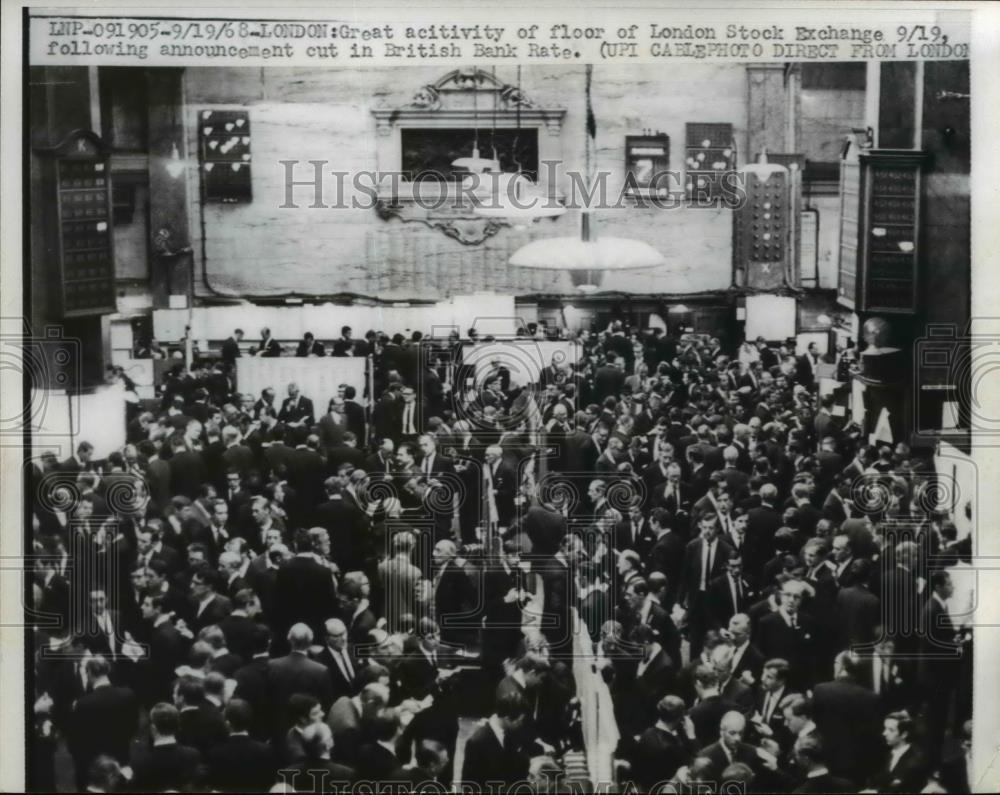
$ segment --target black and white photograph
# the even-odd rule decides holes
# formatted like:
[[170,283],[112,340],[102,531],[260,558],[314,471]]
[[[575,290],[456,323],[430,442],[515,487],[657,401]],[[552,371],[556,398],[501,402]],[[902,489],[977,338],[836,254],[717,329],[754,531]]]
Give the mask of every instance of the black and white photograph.
[[961,793],[993,791],[996,730],[995,526],[996,333],[975,318],[993,317],[996,200],[974,173],[995,139],[980,85],[995,82],[1000,25],[974,4],[790,5],[785,10],[577,5],[527,7],[265,8],[4,8],[24,58],[5,70],[4,235],[3,373],[4,627],[2,695],[11,766],[26,792]]

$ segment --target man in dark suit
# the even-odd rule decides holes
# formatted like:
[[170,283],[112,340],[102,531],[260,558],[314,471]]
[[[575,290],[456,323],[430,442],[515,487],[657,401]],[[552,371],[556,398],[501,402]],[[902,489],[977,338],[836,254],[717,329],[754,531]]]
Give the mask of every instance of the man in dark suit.
[[746,729],[746,718],[739,711],[729,711],[723,715],[718,728],[718,740],[699,751],[697,755],[710,759],[711,780],[721,781],[723,770],[735,763],[743,763],[755,771],[760,765],[755,748],[742,740]]
[[149,717],[151,744],[136,755],[132,765],[133,775],[130,787],[138,792],[183,792],[191,790],[195,785],[200,783],[202,756],[196,749],[178,742],[180,722],[178,710],[170,704],[160,702],[151,709]]
[[453,541],[443,538],[437,542],[433,548],[432,555],[433,575],[431,579],[431,592],[436,615],[440,624],[442,641],[456,645],[463,645],[469,641],[469,622],[468,611],[475,606],[472,590],[472,585],[467,574],[458,561],[457,547]]
[[86,785],[87,772],[94,759],[103,754],[110,756],[123,765],[129,764],[129,748],[138,728],[138,702],[132,690],[122,687],[113,686],[110,681],[111,665],[103,656],[97,655],[86,661],[85,668],[88,691],[77,699],[70,716],[67,743],[74,762],[78,787],[81,791]]
[[819,362],[819,351],[817,343],[811,342],[808,346],[807,351],[796,358],[795,367],[795,383],[802,385],[811,392],[815,391],[817,382],[817,376],[816,369]]
[[461,780],[485,790],[488,782],[494,782],[494,788],[499,783],[507,787],[525,779],[528,771],[528,757],[517,745],[516,736],[527,718],[527,706],[523,696],[515,691],[510,691],[497,698],[495,710],[485,723],[475,730],[466,742]]
[[845,650],[837,655],[834,662],[834,680],[817,684],[813,690],[813,718],[823,739],[826,751],[826,761],[832,774],[861,783],[873,773],[878,762],[877,754],[881,712],[878,696],[856,682],[858,659]]
[[655,540],[649,550],[647,558],[650,572],[660,572],[666,577],[667,585],[662,606],[669,611],[677,601],[682,577],[685,543],[684,537],[672,528],[673,519],[666,508],[657,508],[651,512],[648,523]]
[[683,700],[674,695],[666,695],[656,705],[657,722],[637,736],[631,743],[626,743],[627,750],[626,755],[631,765],[630,777],[640,792],[653,791],[655,784],[671,779],[679,768],[690,763],[694,757],[696,750],[695,742],[687,736],[684,724],[686,706]]
[[271,632],[265,625],[257,625],[252,641],[251,656],[248,662],[235,672],[233,677],[236,683],[234,696],[250,704],[253,720],[250,730],[251,735],[258,740],[270,740],[271,708],[269,698],[267,674],[270,657],[269,651],[271,639]]
[[214,790],[222,792],[267,792],[276,779],[277,762],[269,744],[251,738],[249,732],[253,722],[252,707],[245,701],[234,698],[226,706],[224,714],[229,733],[227,739],[212,748],[208,753],[209,783]]
[[274,730],[281,736],[291,725],[287,718],[289,697],[294,694],[306,694],[317,698],[324,712],[333,704],[333,692],[328,670],[320,663],[309,659],[308,652],[314,637],[312,630],[305,623],[295,623],[288,632],[287,640],[291,651],[286,656],[271,660],[268,664],[268,690],[271,702],[275,707]]
[[282,403],[278,416],[279,421],[289,426],[309,428],[315,424],[315,418],[312,400],[300,395],[298,384],[290,383],[287,388],[288,396]]
[[920,661],[918,674],[926,705],[928,730],[927,749],[930,762],[935,765],[939,762],[951,704],[958,679],[963,650],[960,635],[951,618],[947,602],[954,592],[954,586],[948,572],[942,569],[933,571],[930,578],[931,596],[927,600],[921,615]]
[[356,778],[356,771],[348,766],[331,760],[331,753],[334,747],[334,737],[330,727],[323,723],[314,723],[307,726],[302,732],[301,737],[304,757],[299,760],[284,767],[279,771],[279,781],[284,782],[286,787],[291,786],[297,792],[321,793],[346,791]]
[[877,639],[877,629],[881,622],[880,599],[869,590],[868,583],[871,572],[870,561],[859,559],[851,562],[846,581],[850,583],[837,592],[835,600],[835,608],[838,649],[849,649],[859,645],[869,645]]
[[714,737],[718,737],[720,723],[724,715],[733,711],[739,712],[740,708],[736,703],[722,696],[719,689],[720,684],[718,674],[711,665],[702,663],[695,666],[693,680],[695,693],[697,697],[694,705],[687,711],[694,728],[698,744],[703,747],[709,744]]
[[206,626],[216,624],[232,612],[232,604],[230,600],[216,592],[219,581],[218,573],[212,570],[207,563],[194,569],[191,579],[191,627],[194,632],[198,632]]
[[256,356],[269,358],[280,357],[282,352],[281,346],[276,339],[274,339],[269,328],[265,327],[261,329],[260,336],[261,340],[255,354]]
[[348,643],[348,630],[343,621],[337,618],[330,618],[325,623],[325,644],[320,652],[315,656],[316,661],[325,666],[329,674],[333,700],[338,699],[343,696],[352,696],[356,693],[358,684],[357,675],[359,663],[351,652]]
[[726,572],[709,582],[707,598],[713,628],[726,627],[733,616],[739,613],[744,613],[755,600],[756,592],[743,575],[743,562],[738,552],[734,550],[726,562]]
[[789,580],[782,585],[778,596],[779,609],[761,618],[757,625],[756,644],[767,659],[777,658],[786,659],[790,663],[789,685],[801,692],[815,681],[816,648],[818,640],[814,620],[799,610],[805,586],[800,580]]
[[515,517],[515,499],[518,493],[517,471],[514,466],[504,459],[502,447],[492,444],[486,450],[483,468],[483,496],[487,504],[484,515],[496,521],[498,527],[510,527]]
[[195,450],[188,450],[183,437],[174,435],[171,439],[172,456],[169,461],[170,473],[170,488],[173,493],[194,500],[199,496],[201,486],[208,481],[208,473],[201,453]]
[[336,357],[342,357],[353,356],[355,342],[352,338],[352,328],[349,326],[343,326],[341,330],[341,337],[336,340],[333,344],[332,355]]
[[539,562],[538,571],[542,581],[543,595],[541,631],[548,641],[553,657],[566,657],[572,652],[572,610],[575,605],[577,594],[574,587],[575,566],[582,547],[580,540],[577,536],[567,535],[563,540],[557,553],[552,557]]
[[774,554],[774,535],[782,525],[781,516],[777,509],[778,491],[774,484],[766,483],[760,489],[761,505],[748,511],[747,529],[746,533],[748,545],[748,557],[746,561],[749,572],[759,581],[763,566]]
[[364,512],[346,499],[342,481],[336,477],[329,477],[324,484],[327,500],[317,507],[311,521],[316,526],[326,529],[330,537],[330,554],[342,571],[352,571],[362,569],[371,554],[368,517]]
[[149,628],[147,634],[149,647],[148,658],[141,663],[143,674],[140,679],[144,684],[139,695],[144,698],[146,705],[171,699],[171,685],[175,677],[175,669],[185,661],[191,644],[191,639],[179,631],[174,624],[167,607],[166,597],[161,594],[146,593],[141,608],[143,618]]
[[358,749],[365,739],[364,727],[370,719],[389,703],[390,693],[388,686],[376,681],[369,681],[355,697],[342,697],[333,704],[326,718],[326,723],[332,731],[338,760],[349,765],[356,764]]
[[594,401],[600,403],[609,396],[617,397],[624,390],[625,375],[618,363],[619,358],[616,353],[609,351],[606,356],[605,364],[598,367],[594,377]]
[[232,366],[236,364],[236,359],[241,357],[240,343],[243,339],[244,333],[242,329],[238,328],[234,330],[232,337],[227,338],[222,344],[221,353],[222,362],[227,365]]
[[322,342],[316,340],[314,335],[310,332],[306,332],[302,340],[298,343],[296,351],[296,357],[307,357],[311,356],[322,357],[326,356],[326,350]]
[[805,774],[805,780],[793,792],[806,795],[832,793],[857,793],[857,785],[846,779],[832,774],[826,765],[826,754],[824,745],[818,737],[806,736],[796,740],[793,749],[793,759],[796,764]]
[[325,560],[327,554],[331,551],[329,534],[323,527],[315,527],[308,530],[299,530],[296,535],[297,554],[278,570],[274,586],[273,601],[274,620],[271,626],[275,633],[286,633],[291,626],[298,622],[305,623],[313,632],[314,636],[323,631],[324,621],[337,614],[336,588],[332,572]]
[[182,744],[195,748],[205,758],[211,749],[225,740],[227,733],[224,717],[219,706],[206,698],[205,680],[187,676],[178,680],[174,689],[174,702],[179,711],[178,741]]
[[913,744],[913,723],[907,712],[894,712],[888,714],[883,721],[882,735],[888,751],[876,772],[869,781],[869,786],[877,792],[890,793],[905,793],[920,792],[927,783],[929,769],[927,760],[922,751]]
[[685,546],[680,593],[677,601],[686,606],[692,656],[700,652],[704,634],[710,627],[712,622],[708,592],[710,582],[725,572],[728,561],[732,555],[732,547],[718,535],[717,515],[713,512],[706,512],[701,515],[699,522],[700,535]]
[[484,668],[496,674],[501,673],[503,661],[513,655],[522,635],[522,608],[524,593],[523,574],[520,569],[519,545],[515,540],[504,541],[502,556],[497,563],[486,568],[483,574],[483,599],[485,606],[482,635],[482,655]]

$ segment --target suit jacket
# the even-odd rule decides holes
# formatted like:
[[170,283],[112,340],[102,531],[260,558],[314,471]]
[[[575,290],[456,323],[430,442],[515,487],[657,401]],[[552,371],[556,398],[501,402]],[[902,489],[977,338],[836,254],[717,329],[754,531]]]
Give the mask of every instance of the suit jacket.
[[309,398],[299,395],[297,399],[297,404],[293,405],[294,401],[291,397],[285,398],[282,402],[281,408],[278,415],[278,419],[285,424],[298,423],[302,423],[305,427],[310,427],[315,424],[315,418],[312,401]]
[[318,423],[318,434],[320,438],[320,443],[323,448],[328,450],[342,444],[344,433],[349,430],[348,423],[348,418],[346,413],[336,416],[328,412],[320,417]]
[[756,647],[752,642],[746,648],[740,658],[736,662],[733,668],[732,677],[739,679],[744,671],[749,671],[752,675],[755,682],[759,682],[763,666],[766,661],[762,653]]
[[281,346],[276,339],[272,337],[268,337],[267,340],[262,340],[258,350],[259,350],[258,356],[272,358],[281,356]]
[[241,659],[243,665],[249,662],[253,655],[253,640],[259,626],[258,622],[244,615],[230,615],[221,620],[218,625],[225,635],[227,648]]
[[756,592],[744,577],[739,577],[739,591],[738,596],[734,596],[729,574],[723,574],[710,581],[708,588],[708,597],[710,613],[717,627],[727,627],[731,617],[738,613],[745,613],[749,607],[756,600]]
[[82,695],[78,698],[71,714],[67,742],[79,770],[82,764],[84,771],[99,754],[106,754],[116,759],[121,764],[128,764],[130,744],[138,728],[138,702],[132,689],[113,686],[102,686]]
[[539,505],[532,505],[522,516],[520,520],[520,528],[528,537],[532,544],[533,551],[540,555],[554,555],[558,550],[567,530],[567,519],[562,514]]
[[688,714],[695,728],[696,738],[700,747],[704,747],[710,743],[713,738],[718,738],[721,719],[728,711],[740,711],[740,705],[720,695],[714,695],[700,701],[688,710]]
[[195,748],[177,743],[166,745],[146,746],[136,753],[136,757],[132,764],[133,772],[133,779],[130,785],[137,792],[182,792],[191,791],[200,780],[202,775],[202,756]]
[[326,721],[333,734],[335,754],[338,760],[350,764],[355,760],[364,736],[362,728],[361,716],[350,697],[342,696],[333,703],[327,715]]
[[774,554],[774,545],[773,540],[776,532],[782,525],[781,515],[776,509],[767,505],[762,505],[749,511],[748,516],[746,535],[747,543],[751,545],[752,553],[744,557],[750,573],[758,578],[762,573],[763,566]]
[[342,652],[347,656],[351,667],[343,673],[333,654],[328,647],[324,646],[320,652],[316,655],[315,660],[326,668],[330,678],[332,697],[335,701],[342,696],[353,696],[357,690],[357,675],[359,671],[359,663],[348,647]]
[[272,703],[275,705],[278,718],[276,722],[279,729],[286,730],[290,724],[284,717],[289,697],[296,693],[305,693],[317,698],[324,710],[328,710],[334,701],[332,686],[326,667],[303,654],[294,651],[286,656],[270,660],[268,664],[268,688]]
[[790,626],[779,611],[768,614],[757,623],[755,643],[767,659],[778,657],[785,659],[790,663],[788,682],[793,688],[803,688],[814,682],[817,642],[817,635],[814,621],[806,614],[799,612],[797,629]]
[[277,573],[274,589],[274,630],[277,636],[284,636],[294,623],[303,622],[310,626],[315,637],[322,637],[326,620],[337,614],[336,592],[332,572],[312,556],[299,554],[281,566]]
[[575,591],[573,573],[568,566],[555,556],[539,562],[538,571],[541,577],[543,588],[542,625],[541,632],[549,641],[550,647],[561,655],[566,653],[572,648],[572,630],[571,615],[577,595]]
[[331,547],[331,557],[343,571],[359,570],[366,564],[372,553],[370,546],[369,519],[365,513],[348,501],[345,497],[326,500],[316,508],[312,520],[315,526],[325,527],[330,535]]
[[721,741],[717,741],[699,751],[697,755],[705,757],[712,761],[710,780],[721,781],[723,771],[734,762],[742,763],[748,766],[753,770],[759,770],[760,764],[754,747],[742,741],[732,753],[733,762],[730,762],[730,757],[722,746]]
[[222,711],[209,701],[203,700],[200,705],[191,709],[184,708],[180,712],[177,740],[181,744],[197,749],[204,758],[213,747],[225,741],[228,735],[228,731]]
[[173,494],[187,497],[192,500],[196,499],[201,486],[208,481],[208,472],[200,452],[186,450],[177,452],[169,459],[170,475],[170,487]]
[[594,377],[594,402],[601,403],[606,397],[613,396],[617,397],[624,389],[625,375],[623,371],[617,367],[607,365],[597,368]]
[[528,769],[528,758],[517,748],[505,747],[511,744],[512,738],[506,737],[503,747],[493,730],[488,724],[476,729],[466,742],[464,761],[461,777],[463,783],[467,782],[485,789],[488,782],[501,782],[507,786],[511,786],[515,782],[525,779]]
[[209,783],[213,789],[223,792],[268,792],[275,780],[278,763],[270,746],[247,735],[230,735],[227,739],[213,747],[208,753]]
[[[700,536],[687,543],[685,548],[681,575],[682,579],[678,601],[685,600],[700,592],[700,587],[703,563],[702,559],[704,543],[704,539]],[[726,561],[732,553],[732,546],[719,535],[715,542],[715,550],[706,584],[706,595],[710,581],[721,575],[726,569]]]
[[200,604],[191,599],[191,620],[190,625],[192,630],[195,634],[207,626],[217,624],[232,612],[232,602],[224,596],[216,594],[199,613]]
[[229,364],[234,364],[236,359],[241,357],[241,351],[238,343],[233,337],[229,337],[222,343],[221,350],[221,358],[224,363]]
[[673,778],[678,768],[689,764],[693,759],[697,749],[694,742],[681,732],[672,733],[655,726],[646,729],[627,746],[626,756],[631,764],[630,777],[640,792],[651,792],[655,784]]
[[456,561],[452,560],[436,571],[432,579],[434,605],[441,632],[441,639],[447,643],[461,643],[467,639],[467,627],[457,625],[458,621],[463,624],[468,621],[468,616],[460,617],[475,606],[472,591],[472,585],[465,571]]
[[876,772],[868,784],[878,792],[891,793],[909,793],[921,791],[926,783],[929,771],[926,757],[917,747],[911,745],[890,771],[889,766],[892,758],[886,753]]
[[634,549],[643,559],[647,559],[648,555],[656,540],[654,535],[646,518],[641,518],[637,528],[634,528],[630,519],[627,515],[622,521],[616,524],[615,529],[614,548],[620,551],[627,549]]
[[956,640],[956,629],[947,610],[933,596],[927,600],[920,619],[920,624],[925,630],[920,639],[920,682],[928,689],[945,686],[941,683],[953,684],[957,669],[956,665],[960,660],[961,647]]
[[[515,501],[518,491],[517,469],[502,458],[497,465],[495,475],[487,464],[483,464],[484,484],[486,480],[486,472],[490,470],[498,518],[498,526],[503,527],[510,527],[514,521],[515,513]],[[484,489],[484,498],[486,497]]]
[[861,584],[855,584],[841,589],[837,594],[835,603],[836,619],[835,625],[838,632],[838,649],[848,649],[855,645],[873,643],[876,639],[877,628],[881,622],[880,599]]
[[868,689],[851,681],[842,679],[817,684],[813,690],[813,717],[824,743],[825,759],[830,770],[834,775],[848,778],[861,782],[875,770],[883,745],[880,741],[881,721],[883,714],[878,697]]
[[269,698],[268,683],[268,669],[269,657],[265,654],[251,659],[234,674],[236,685],[234,696],[248,702],[253,709],[253,725],[250,733],[258,740],[268,739],[271,726],[272,705]]
[[673,530],[662,535],[652,544],[647,557],[649,570],[662,572],[667,578],[667,601],[671,607],[676,602],[680,592],[686,543],[682,535]]
[[307,357],[311,355],[319,357],[326,356],[326,349],[322,342],[315,340],[310,344],[304,339],[297,344],[296,353],[296,357]]

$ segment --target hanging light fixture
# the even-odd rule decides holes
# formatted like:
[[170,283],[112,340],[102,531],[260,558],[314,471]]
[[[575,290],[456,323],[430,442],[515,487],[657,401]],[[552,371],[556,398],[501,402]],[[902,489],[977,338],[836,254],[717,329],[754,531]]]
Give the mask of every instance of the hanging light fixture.
[[500,171],[500,165],[495,155],[492,159],[481,157],[479,145],[478,84],[480,80],[480,70],[474,67],[472,71],[473,79],[473,93],[474,137],[473,152],[471,157],[461,157],[454,160],[451,165],[456,168],[463,169],[472,173],[482,173],[488,171]]
[[[579,238],[573,237],[546,238],[534,241],[522,247],[511,256],[509,263],[514,266],[568,271],[573,285],[583,293],[592,293],[600,289],[605,271],[645,269],[660,266],[666,261],[663,255],[647,243],[632,239],[612,237],[599,237],[593,234],[591,215],[591,208],[583,208],[581,212],[581,233]],[[592,151],[596,162],[596,122],[591,103],[592,64],[586,66],[586,117],[587,143],[585,157],[589,185],[588,196],[593,194]]]
[[180,155],[176,142],[172,142],[172,146],[170,158],[167,162],[165,167],[171,178],[176,179],[182,175],[185,169],[185,164]]
[[[476,192],[481,201],[488,199],[488,203],[477,206],[474,210],[475,215],[506,220],[519,230],[526,229],[535,219],[559,217],[566,212],[566,208],[551,200],[544,187],[533,181],[522,171],[517,149],[521,128],[521,67],[517,66],[517,91],[515,97],[516,122],[514,139],[511,148],[511,157],[517,168],[515,173],[501,172],[489,175],[489,191]],[[494,133],[495,137],[497,97],[494,93]]]

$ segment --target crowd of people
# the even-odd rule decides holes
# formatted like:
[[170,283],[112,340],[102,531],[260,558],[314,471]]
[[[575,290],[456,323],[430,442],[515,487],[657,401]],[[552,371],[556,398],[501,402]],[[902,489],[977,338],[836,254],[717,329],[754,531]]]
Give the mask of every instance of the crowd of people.
[[[475,368],[464,363],[484,340],[342,332],[331,353],[371,357],[373,394],[343,384],[335,395],[304,395],[296,384],[278,384],[259,395],[239,394],[232,367],[242,355],[281,355],[269,332],[251,352],[234,333],[218,358],[181,363],[168,372],[156,401],[130,406],[126,445],[99,458],[86,441],[66,460],[44,454],[28,474],[34,544],[34,788],[54,789],[59,759],[68,755],[80,791],[338,791],[367,780],[444,791],[454,785],[560,791],[571,752],[615,753],[617,784],[645,791],[708,791],[857,792],[968,791],[972,641],[959,573],[971,560],[970,542],[937,503],[934,467],[903,444],[873,443],[843,417],[836,394],[818,390],[818,352],[755,340],[728,351],[710,336],[633,331],[617,320],[605,329],[578,335],[577,360],[554,360],[519,386],[499,353]],[[583,648],[610,694],[620,738],[616,749],[585,748],[572,662]],[[307,334],[296,354],[322,356],[326,347]]]

